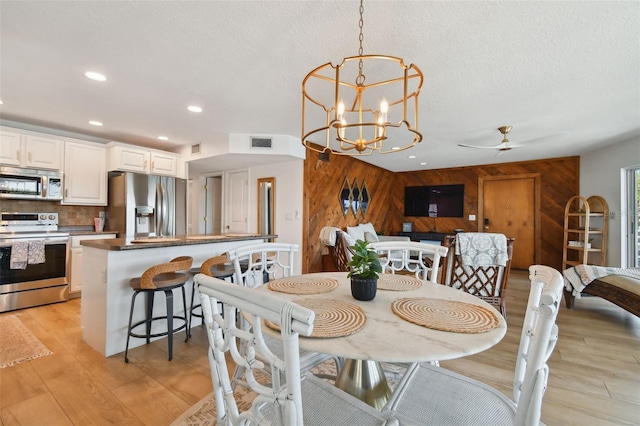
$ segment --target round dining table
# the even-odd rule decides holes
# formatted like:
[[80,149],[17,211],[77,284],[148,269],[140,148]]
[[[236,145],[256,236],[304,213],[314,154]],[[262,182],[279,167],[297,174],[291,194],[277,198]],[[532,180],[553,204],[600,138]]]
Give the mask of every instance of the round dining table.
[[[502,315],[489,304],[477,297],[454,288],[401,275],[388,279],[404,281],[412,285],[405,286],[381,285],[387,276],[381,277],[375,298],[370,301],[356,300],[351,293],[351,284],[346,272],[327,272],[295,276],[273,281],[257,288],[294,302],[309,303],[329,311],[345,305],[353,309],[365,319],[354,318],[349,309],[343,319],[338,314],[334,320],[353,323],[354,331],[344,330],[341,337],[299,337],[299,345],[301,349],[342,357],[349,360],[338,375],[337,385],[352,389],[364,386],[373,389],[381,383],[367,383],[368,379],[357,375],[372,369],[370,361],[374,363],[375,369],[380,373],[379,362],[398,363],[441,361],[463,357],[481,352],[497,344],[506,335],[507,325]],[[441,303],[451,301],[460,312],[453,312],[449,309],[441,309],[442,317],[435,328],[421,324],[420,310],[409,313],[419,318],[404,319],[391,309],[394,303],[407,298],[411,301],[417,299]],[[483,313],[482,321],[488,316],[492,322],[491,328],[484,331],[473,330],[477,311]],[[438,316],[440,311],[437,306],[428,310],[428,316]],[[276,330],[264,327],[265,332],[275,337],[280,336]],[[457,321],[468,329],[455,331]],[[318,292],[312,289],[316,285]],[[381,288],[395,288],[387,290]]]

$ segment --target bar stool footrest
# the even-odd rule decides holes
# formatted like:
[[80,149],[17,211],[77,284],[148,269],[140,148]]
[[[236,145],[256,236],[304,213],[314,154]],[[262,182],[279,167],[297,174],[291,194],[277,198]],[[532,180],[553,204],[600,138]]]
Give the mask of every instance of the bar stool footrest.
[[[167,316],[163,316],[159,317],[154,317],[150,319],[141,320],[133,324],[131,328],[130,335],[131,337],[140,338],[145,338],[143,339],[151,338],[168,336],[170,334],[170,330],[165,331],[147,335],[146,333],[144,334],[134,333],[133,331],[136,327],[150,323],[157,320],[167,320]],[[173,329],[174,334],[178,332],[187,328],[187,319],[183,316],[173,316],[173,320],[180,320],[184,323]]]

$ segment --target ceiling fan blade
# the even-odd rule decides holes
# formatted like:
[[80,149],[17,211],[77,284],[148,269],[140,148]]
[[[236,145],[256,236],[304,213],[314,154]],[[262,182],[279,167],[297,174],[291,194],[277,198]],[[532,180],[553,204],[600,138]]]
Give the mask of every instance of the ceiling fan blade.
[[517,141],[520,143],[524,144],[528,144],[532,142],[538,142],[543,140],[550,139],[561,136],[565,136],[569,134],[569,132],[567,131],[563,131],[561,132],[555,133],[553,134],[540,137],[531,139],[524,141]]
[[491,146],[482,146],[463,144],[458,144],[458,146],[463,147],[469,148],[484,149],[497,149],[501,147],[502,145],[502,143],[497,145]]

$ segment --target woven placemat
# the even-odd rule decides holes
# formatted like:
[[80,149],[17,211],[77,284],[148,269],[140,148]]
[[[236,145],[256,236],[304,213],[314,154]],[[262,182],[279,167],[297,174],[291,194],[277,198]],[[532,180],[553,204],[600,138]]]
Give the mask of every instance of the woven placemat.
[[380,290],[403,291],[415,290],[421,288],[422,284],[422,281],[414,277],[405,275],[391,274],[383,274],[379,276],[377,287]]
[[[325,299],[301,299],[294,302],[315,312],[315,318],[312,333],[310,337],[323,338],[341,337],[353,334],[362,329],[366,323],[366,316],[361,308],[354,304],[337,300]],[[269,327],[276,330],[280,330],[280,325],[265,320],[265,324]]]
[[335,279],[319,277],[297,276],[291,277],[279,278],[268,283],[268,288],[273,291],[292,294],[318,294],[327,293],[338,287],[338,281]]
[[479,333],[489,331],[496,327],[499,323],[497,316],[489,309],[476,305],[463,302],[440,299],[426,298],[403,298],[393,301],[392,306],[393,312],[401,318],[418,325],[437,330],[464,333]]

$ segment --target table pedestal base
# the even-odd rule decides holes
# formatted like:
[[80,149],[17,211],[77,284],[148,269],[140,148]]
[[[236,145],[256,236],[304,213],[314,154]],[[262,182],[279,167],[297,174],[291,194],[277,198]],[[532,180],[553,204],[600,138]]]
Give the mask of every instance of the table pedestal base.
[[335,386],[358,398],[376,409],[381,410],[387,402],[391,395],[391,391],[389,387],[383,370],[379,362],[364,360],[346,359],[344,365],[341,369],[335,382]]

